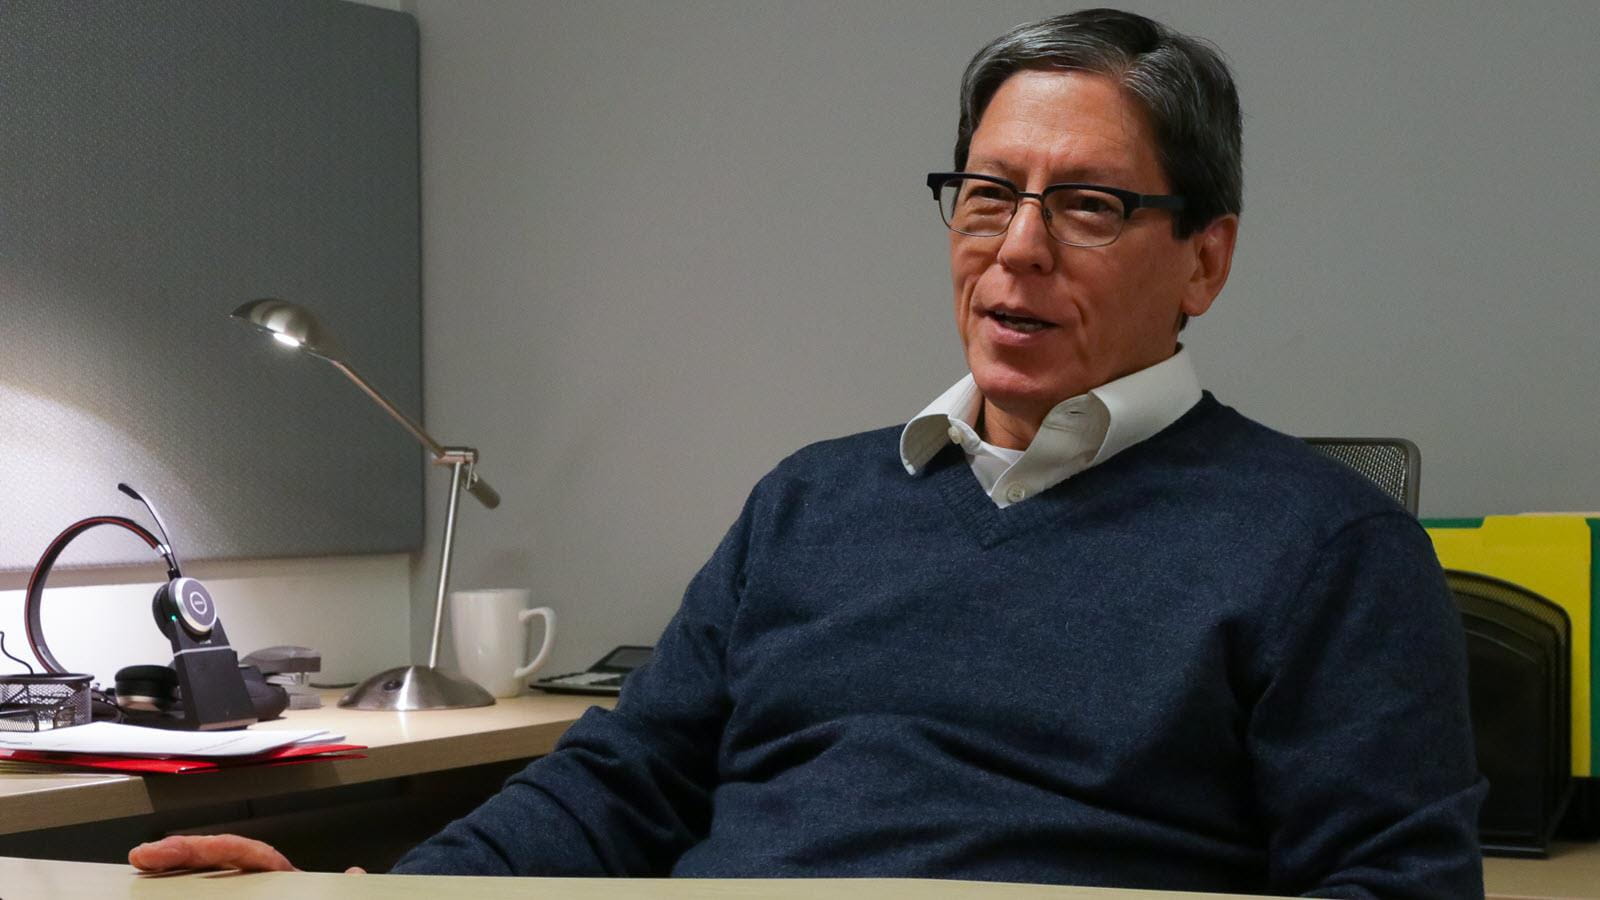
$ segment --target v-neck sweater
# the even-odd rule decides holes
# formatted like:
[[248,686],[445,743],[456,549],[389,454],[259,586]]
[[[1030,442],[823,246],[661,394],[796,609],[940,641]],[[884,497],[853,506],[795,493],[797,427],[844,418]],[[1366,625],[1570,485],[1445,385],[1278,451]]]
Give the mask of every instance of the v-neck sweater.
[[1475,825],[1484,789],[1473,759],[1461,624],[1427,537],[1415,520],[1354,471],[1236,413],[1209,395],[1164,431],[1020,504],[997,509],[953,445],[915,476],[900,467],[895,427],[815,444],[787,459],[755,487],[739,519],[690,585],[651,662],[630,677],[615,711],[589,710],[551,753],[511,779],[503,792],[402,859],[395,872],[764,877],[927,877],[1352,897],[1472,897],[1483,891]]

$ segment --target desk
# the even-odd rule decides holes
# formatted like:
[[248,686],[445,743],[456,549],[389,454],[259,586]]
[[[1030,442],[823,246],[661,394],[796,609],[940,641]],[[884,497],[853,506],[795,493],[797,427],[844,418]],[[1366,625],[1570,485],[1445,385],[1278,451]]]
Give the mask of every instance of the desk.
[[573,900],[813,900],[817,897],[847,897],[862,900],[1206,900],[1262,900],[1233,895],[905,879],[727,879],[548,879],[416,876],[350,876],[328,873],[200,873],[155,877],[136,875],[129,866],[0,857],[0,885],[6,900],[38,900],[88,896],[100,900],[281,900],[285,898],[361,900],[502,900],[542,898]]
[[1485,858],[1484,863],[1486,891],[1490,897],[1518,898],[1523,897],[1600,898],[1600,843],[1558,842],[1552,849],[1549,859]]
[[503,700],[485,708],[395,713],[347,710],[333,706],[341,692],[324,692],[325,707],[315,710],[291,710],[281,719],[251,726],[259,730],[324,728],[346,735],[350,742],[367,745],[366,758],[267,768],[250,767],[195,775],[147,777],[109,774],[0,774],[0,835],[190,809],[416,775],[542,755],[550,751],[562,733],[596,700],[608,706],[612,699],[536,694]]
[[[280,900],[284,898],[385,898],[484,898],[556,897],[577,900],[621,900],[711,898],[718,900],[808,900],[816,896],[845,896],[870,900],[1186,900],[1238,896],[1227,895],[896,879],[829,879],[824,890],[813,880],[583,879],[505,879],[476,877],[350,876],[328,873],[199,873],[153,877],[136,875],[130,866],[0,857],[0,886],[7,900],[71,897],[148,900],[190,900],[195,897],[234,900]],[[1565,847],[1562,854],[1547,861],[1488,859],[1489,897],[1593,897],[1600,888],[1600,846]]]
[[[338,692],[329,692],[323,710],[291,711],[283,720],[255,725],[257,729],[328,728],[369,746],[367,759],[186,776],[145,777],[114,775],[0,775],[0,835],[208,806],[220,801],[267,797],[537,756],[549,752],[562,733],[593,702],[586,698],[538,694],[502,701],[488,708],[395,714],[344,710],[332,706]],[[1600,844],[1558,844],[1549,860],[1485,859],[1485,879],[1490,896],[1600,897]],[[30,872],[29,879],[63,876],[103,879],[113,871],[122,886],[128,867],[0,859],[0,892],[9,900],[19,897],[6,873]],[[243,887],[268,882],[208,875],[169,880],[186,892],[167,894],[153,882],[140,881],[136,893],[106,896],[166,897],[211,896],[198,884]],[[881,897],[916,896],[893,885],[924,882],[872,882]],[[705,892],[725,897],[791,896],[783,893],[728,893],[719,888]],[[322,882],[307,880],[306,896],[335,896],[321,891]],[[573,896],[641,897],[618,888],[615,893]],[[656,893],[651,896],[677,897],[689,894]],[[1037,894],[1070,898],[1079,894]],[[249,892],[229,896],[255,897]]]

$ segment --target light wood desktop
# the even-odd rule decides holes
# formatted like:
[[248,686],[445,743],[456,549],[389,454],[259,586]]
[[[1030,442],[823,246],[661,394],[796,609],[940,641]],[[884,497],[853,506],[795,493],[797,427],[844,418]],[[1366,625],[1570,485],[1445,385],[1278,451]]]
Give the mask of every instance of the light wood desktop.
[[140,876],[127,866],[0,858],[0,888],[7,900],[77,897],[111,900],[281,900],[290,896],[302,900],[416,900],[561,898],[565,900],[814,900],[819,897],[847,897],[853,900],[1207,900],[1247,900],[1239,895],[902,879],[721,879],[552,879],[355,875],[324,873],[192,873],[174,876]]
[[[809,900],[818,896],[887,900],[1199,900],[1240,897],[1236,895],[898,879],[785,880],[741,879],[548,879],[358,875],[323,873],[263,873],[205,872],[155,876],[137,874],[130,866],[0,857],[0,888],[7,900],[73,897],[143,900],[196,900],[214,898],[233,900],[280,900],[285,897],[363,900],[420,898],[562,898],[566,900],[689,900]],[[1596,897],[1600,854],[1588,852],[1578,855],[1581,867],[1558,870],[1559,861],[1518,861],[1521,875],[1490,881],[1489,898]]]
[[[0,774],[0,835],[204,807],[227,801],[285,795],[543,755],[596,698],[535,694],[503,701],[487,708],[398,714],[342,710],[332,705],[338,692],[328,692],[323,710],[292,711],[281,721],[256,724],[257,729],[328,728],[370,748],[365,759],[183,776],[82,775],[58,773]],[[229,897],[284,896],[282,878],[295,878],[294,896],[411,896],[407,878],[383,876],[380,890],[373,875],[362,886],[322,873],[240,877],[215,873],[156,879],[136,879],[126,866],[0,858],[0,895],[9,900],[29,896],[208,897],[226,890]],[[1549,860],[1485,859],[1485,879],[1490,896],[1600,898],[1600,844],[1558,844]],[[783,883],[746,882],[690,883],[605,881],[562,883],[560,897],[800,897],[806,893]],[[937,883],[873,880],[865,897],[1089,897],[1099,893],[1008,893],[992,885],[979,886],[988,894]],[[429,879],[414,896],[460,896],[539,895],[511,882],[477,879]],[[62,892],[25,893],[23,885],[60,885]],[[85,884],[81,893],[66,885]]]
[[328,691],[323,709],[290,711],[281,719],[251,726],[261,730],[325,728],[345,735],[350,742],[367,745],[366,758],[266,768],[253,767],[200,775],[146,777],[125,775],[56,773],[0,774],[0,835],[308,791],[543,755],[551,750],[562,733],[591,705],[610,705],[611,699],[535,694],[498,701],[494,706],[475,709],[392,713],[338,709],[334,704],[341,692]]

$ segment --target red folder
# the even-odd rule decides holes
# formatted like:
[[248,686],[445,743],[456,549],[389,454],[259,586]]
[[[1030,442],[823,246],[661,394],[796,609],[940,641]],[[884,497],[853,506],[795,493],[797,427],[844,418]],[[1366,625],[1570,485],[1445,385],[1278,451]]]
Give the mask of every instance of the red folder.
[[291,745],[266,753],[243,757],[195,758],[165,758],[43,752],[18,749],[0,748],[0,760],[80,767],[134,774],[194,774],[247,766],[277,766],[324,760],[353,759],[365,758],[364,754],[352,752],[367,749],[365,745],[345,744],[321,744],[317,745]]

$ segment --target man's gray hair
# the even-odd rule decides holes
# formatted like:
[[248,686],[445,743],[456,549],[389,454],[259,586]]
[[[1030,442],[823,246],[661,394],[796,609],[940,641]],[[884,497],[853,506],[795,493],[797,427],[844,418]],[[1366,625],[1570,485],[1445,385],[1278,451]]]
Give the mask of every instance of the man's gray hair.
[[1004,80],[1022,70],[1073,69],[1105,76],[1117,82],[1143,105],[1157,145],[1158,158],[1173,192],[1186,197],[1186,208],[1174,218],[1177,236],[1186,237],[1223,215],[1242,211],[1241,123],[1238,97],[1233,78],[1219,51],[1206,42],[1174,31],[1146,17],[1112,9],[1093,9],[1057,16],[1020,26],[992,41],[975,55],[962,77],[961,112],[954,160],[956,171],[965,170],[972,135],[994,95]]

